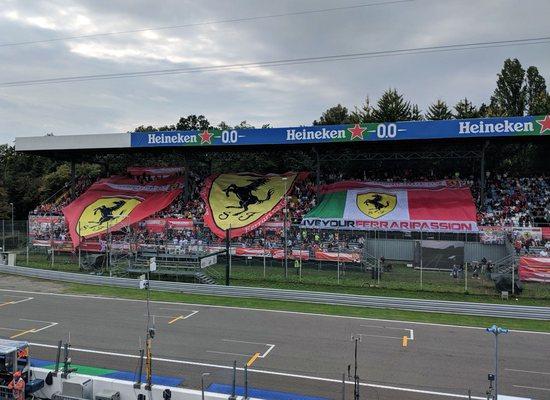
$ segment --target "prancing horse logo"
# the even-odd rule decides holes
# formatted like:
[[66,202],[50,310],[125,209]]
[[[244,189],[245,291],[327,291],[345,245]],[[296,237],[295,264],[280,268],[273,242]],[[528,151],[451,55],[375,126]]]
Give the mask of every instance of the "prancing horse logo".
[[114,201],[112,206],[110,207],[105,206],[107,205],[102,205],[94,209],[94,215],[96,215],[98,211],[101,213],[101,217],[97,223],[102,224],[115,218],[115,215],[113,215],[113,211],[115,211],[119,209],[125,205],[127,201],[123,200],[116,200],[118,201]]
[[397,204],[397,197],[393,194],[374,192],[370,192],[366,193],[357,194],[356,203],[359,210],[369,217],[376,219],[393,211]]
[[254,180],[245,186],[238,186],[232,183],[223,190],[228,198],[232,192],[239,199],[239,206],[235,206],[229,205],[224,208],[229,209],[233,208],[242,210],[238,212],[233,213],[234,217],[248,211],[249,206],[262,203],[270,200],[274,192],[272,188],[269,189],[265,198],[264,199],[260,199],[252,193],[268,182],[268,179],[264,178],[260,178]]

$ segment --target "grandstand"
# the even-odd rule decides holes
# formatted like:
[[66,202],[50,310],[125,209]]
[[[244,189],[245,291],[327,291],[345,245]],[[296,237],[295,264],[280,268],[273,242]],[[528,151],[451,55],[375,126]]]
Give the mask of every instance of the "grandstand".
[[[16,139],[16,150],[71,161],[73,176],[67,190],[29,214],[29,234],[32,244],[56,251],[98,253],[121,254],[126,273],[142,273],[144,255],[155,254],[164,259],[164,274],[175,276],[197,275],[200,257],[224,250],[225,231],[230,232],[233,257],[248,265],[255,259],[264,268],[281,266],[297,260],[300,274],[303,268],[338,268],[338,282],[343,271],[354,272],[376,271],[377,276],[391,262],[411,266],[412,270],[402,270],[403,276],[415,276],[414,269],[461,271],[466,262],[473,268],[493,262],[491,272],[510,273],[518,267],[511,243],[521,240],[522,251],[538,256],[550,235],[550,178],[547,170],[509,171],[498,167],[498,153],[490,150],[502,146],[536,146],[544,152],[549,144],[540,117],[509,117],[472,120],[428,121],[223,131],[176,131],[144,133],[23,138]],[[97,182],[75,175],[76,162],[97,162],[104,154],[137,154],[152,166],[128,165],[127,169]],[[283,159],[275,171],[251,164],[257,174],[236,171],[229,161],[219,172],[203,161],[205,153],[222,155],[246,153]],[[118,188],[116,193],[102,194],[85,204],[96,219],[101,211],[107,223],[85,230],[81,222],[84,208],[75,209],[80,219],[71,225],[71,207],[82,202],[99,184]],[[339,218],[327,217],[326,210],[337,207],[334,198],[353,195],[359,189],[365,197],[361,217],[346,218],[350,201],[343,206]],[[114,206],[94,203],[99,198],[131,198],[127,190],[136,190],[141,197],[139,204],[123,213]],[[290,173],[280,152],[297,153],[314,161],[311,168]],[[158,166],[155,157],[165,152],[179,152],[185,160],[179,165]],[[403,206],[401,196],[409,202],[407,216],[397,218],[394,225],[382,223]],[[143,193],[167,185],[163,200],[148,200]],[[383,193],[389,197],[368,197],[369,193]],[[428,206],[424,203],[434,196],[439,199]],[[448,191],[448,198],[436,196]]]

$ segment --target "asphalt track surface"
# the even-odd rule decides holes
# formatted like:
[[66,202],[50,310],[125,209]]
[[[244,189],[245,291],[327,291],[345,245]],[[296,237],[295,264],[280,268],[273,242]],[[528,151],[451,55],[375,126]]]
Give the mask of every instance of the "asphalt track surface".
[[[151,302],[156,331],[153,348],[155,374],[183,378],[183,386],[198,389],[202,372],[209,372],[207,383],[231,384],[233,359],[241,367],[250,362],[249,387],[333,399],[341,399],[342,375],[353,362],[353,336],[360,337],[358,352],[360,378],[363,383],[361,398],[386,400],[391,399],[409,400],[467,398],[468,388],[472,390],[472,398],[486,399],[487,374],[493,370],[494,356],[494,337],[481,329],[392,321],[173,303]],[[139,345],[145,335],[146,303],[142,301],[18,291],[0,288],[0,337],[26,340],[32,343],[32,358],[54,360],[57,340],[70,338],[73,363],[127,371],[135,371]],[[534,399],[550,399],[550,334],[512,331],[500,339],[500,393]],[[352,398],[353,386],[347,383],[347,398]],[[238,371],[237,382],[242,384],[242,371]]]

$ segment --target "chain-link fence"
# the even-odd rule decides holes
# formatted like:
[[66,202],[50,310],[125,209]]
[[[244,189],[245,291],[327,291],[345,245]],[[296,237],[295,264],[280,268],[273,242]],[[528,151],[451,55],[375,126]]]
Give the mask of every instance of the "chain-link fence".
[[[358,293],[381,293],[381,290],[422,291],[451,293],[494,294],[502,292],[496,282],[504,275],[510,292],[523,291],[522,296],[538,298],[550,298],[550,285],[541,283],[524,283],[517,287],[517,259],[510,255],[510,248],[505,244],[483,244],[477,234],[462,234],[414,232],[370,232],[318,229],[305,229],[295,224],[289,225],[285,235],[284,223],[280,221],[267,224],[263,227],[231,240],[229,260],[223,253],[226,248],[225,239],[217,237],[206,227],[201,224],[190,222],[168,225],[143,222],[87,239],[81,238],[81,244],[75,248],[67,235],[63,217],[42,217],[29,221],[2,221],[2,242],[4,251],[17,253],[17,265],[48,269],[119,276],[137,276],[146,271],[150,257],[156,257],[159,267],[153,277],[159,279],[224,284],[226,280],[226,264],[230,265],[230,282],[237,285],[264,286]],[[200,260],[217,252],[215,262],[204,263]]]

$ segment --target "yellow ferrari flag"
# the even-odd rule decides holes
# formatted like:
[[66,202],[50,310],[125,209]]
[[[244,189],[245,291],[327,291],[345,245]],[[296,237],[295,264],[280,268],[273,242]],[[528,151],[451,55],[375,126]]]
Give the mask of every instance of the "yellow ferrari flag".
[[238,174],[226,174],[214,175],[208,178],[202,192],[202,197],[207,207],[204,222],[217,236],[224,237],[227,230],[231,228],[231,237],[238,237],[259,227],[284,206],[284,199],[285,193],[290,193],[296,181],[304,177],[304,173],[288,173],[280,175],[276,174],[261,175],[249,173],[240,173]]

